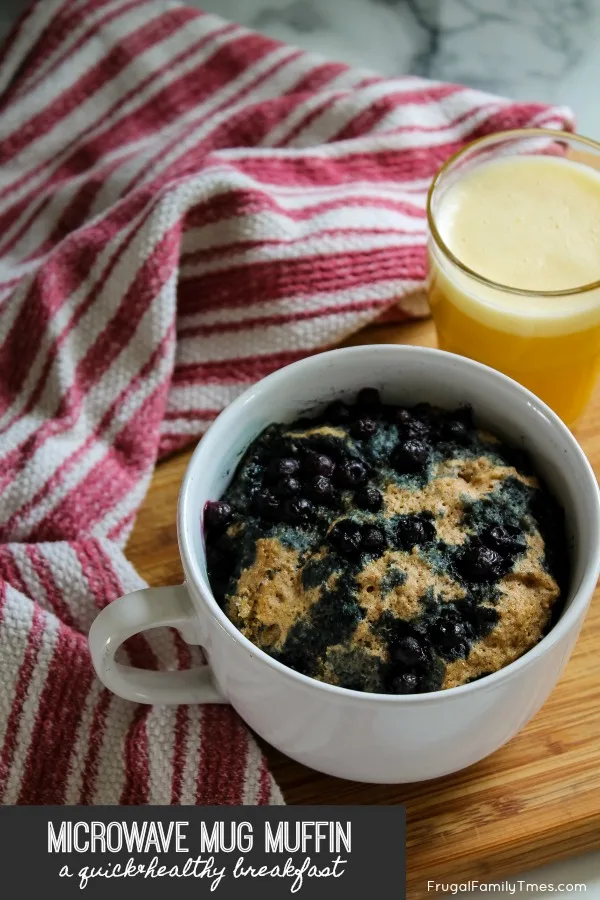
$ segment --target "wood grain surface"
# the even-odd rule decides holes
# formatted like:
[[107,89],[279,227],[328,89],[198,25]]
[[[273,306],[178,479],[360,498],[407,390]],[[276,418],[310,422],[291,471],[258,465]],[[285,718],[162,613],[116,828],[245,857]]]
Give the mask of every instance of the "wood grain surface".
[[[600,846],[600,596],[597,592],[573,657],[549,701],[526,728],[506,746],[483,761],[457,775],[409,786],[376,786],[353,783],[318,774],[265,746],[273,771],[289,804],[407,804],[408,825],[408,896],[412,899],[427,896],[427,881],[496,880],[545,862]],[[150,585],[176,584],[183,578],[176,542],[175,513],[179,484],[191,452],[185,452],[159,464],[129,541],[127,555]],[[406,343],[433,346],[436,339],[431,321],[409,325],[370,327],[347,343]],[[600,389],[576,433],[597,472],[600,465]]]

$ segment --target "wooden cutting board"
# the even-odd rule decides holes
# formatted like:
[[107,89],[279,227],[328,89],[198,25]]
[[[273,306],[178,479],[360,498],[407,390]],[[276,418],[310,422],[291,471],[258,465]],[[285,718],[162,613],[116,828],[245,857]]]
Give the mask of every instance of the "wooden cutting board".
[[[574,654],[551,698],[524,731],[492,756],[457,775],[409,786],[374,786],[349,782],[321,775],[296,763],[265,746],[275,776],[289,804],[406,804],[408,824],[408,897],[426,897],[428,879],[440,882],[474,880],[495,881],[545,862],[600,847],[600,594],[598,590]],[[191,452],[184,452],[159,465],[127,546],[127,556],[151,585],[174,584],[183,580],[177,548],[175,519],[178,487]],[[406,343],[434,346],[435,334],[431,321],[411,325],[370,328],[357,335],[350,343]],[[576,434],[597,471],[600,466],[600,388]]]

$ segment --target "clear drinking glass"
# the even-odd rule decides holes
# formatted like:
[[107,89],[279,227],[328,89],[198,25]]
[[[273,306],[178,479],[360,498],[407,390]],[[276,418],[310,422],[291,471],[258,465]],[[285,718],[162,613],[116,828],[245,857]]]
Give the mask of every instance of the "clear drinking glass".
[[[579,418],[589,399],[600,367],[600,249],[598,259],[598,278],[590,283],[562,286],[557,290],[533,291],[491,280],[463,263],[449,248],[441,234],[440,213],[448,190],[474,168],[493,161],[519,155],[561,157],[567,164],[585,168],[585,175],[590,178],[600,166],[600,145],[586,138],[545,129],[523,129],[487,136],[474,142],[450,158],[437,174],[430,188],[427,207],[429,230],[429,299],[441,348],[480,361],[507,374],[533,391],[552,407],[569,425]],[[600,198],[600,175],[598,171],[598,190]],[[487,213],[482,203],[482,216]],[[600,220],[598,230],[600,248]]]

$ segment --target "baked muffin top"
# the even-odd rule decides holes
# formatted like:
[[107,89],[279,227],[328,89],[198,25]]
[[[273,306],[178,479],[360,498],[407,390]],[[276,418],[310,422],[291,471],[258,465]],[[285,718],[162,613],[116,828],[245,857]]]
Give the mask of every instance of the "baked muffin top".
[[223,499],[207,504],[205,519],[209,578],[217,601],[240,631],[265,652],[303,674],[347,688],[382,693],[413,693],[455,687],[496,671],[531,649],[545,634],[558,614],[567,579],[566,546],[562,511],[534,472],[526,453],[475,427],[469,409],[442,410],[423,404],[412,408],[384,406],[375,388],[365,388],[351,405],[336,400],[317,418],[269,426],[248,448]]

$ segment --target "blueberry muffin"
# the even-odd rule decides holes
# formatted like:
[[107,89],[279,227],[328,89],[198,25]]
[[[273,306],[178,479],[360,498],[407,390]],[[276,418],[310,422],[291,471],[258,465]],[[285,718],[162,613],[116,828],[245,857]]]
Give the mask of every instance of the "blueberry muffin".
[[383,405],[376,389],[364,388],[351,405],[336,400],[317,418],[268,426],[250,446],[222,500],[207,503],[205,514],[208,572],[215,597],[235,626],[251,641],[274,658],[301,673],[342,687],[371,692],[407,694],[456,687],[492,673],[520,657],[542,639],[559,613],[568,578],[563,513],[533,470],[527,455],[474,425],[469,408],[442,410],[425,404],[410,408]]

